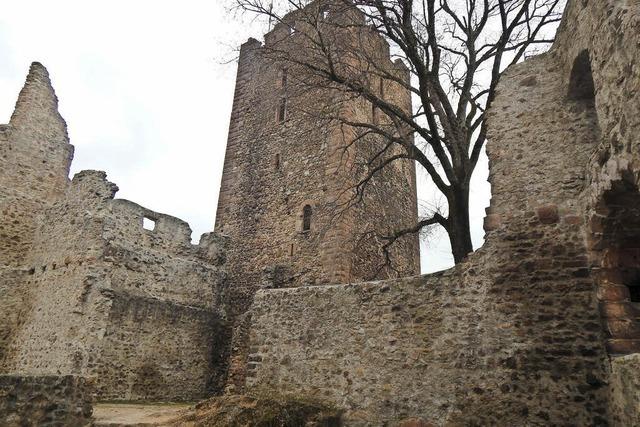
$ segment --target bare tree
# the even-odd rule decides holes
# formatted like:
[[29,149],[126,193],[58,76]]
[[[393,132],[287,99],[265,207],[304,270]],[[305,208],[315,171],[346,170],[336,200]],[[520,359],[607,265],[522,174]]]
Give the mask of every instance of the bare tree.
[[[291,62],[314,76],[313,83],[319,87],[325,86],[363,99],[388,118],[380,123],[363,120],[342,120],[345,124],[361,130],[353,143],[365,144],[368,139],[362,135],[376,134],[388,141],[381,150],[374,150],[367,172],[356,186],[356,194],[362,194],[369,180],[391,163],[401,158],[412,158],[424,169],[446,201],[446,208],[429,211],[413,226],[395,231],[383,237],[385,254],[396,240],[410,233],[416,233],[429,226],[438,225],[445,229],[450,240],[454,261],[459,264],[472,250],[469,207],[470,182],[487,138],[486,111],[494,99],[501,72],[533,52],[547,47],[553,40],[551,34],[564,8],[564,0],[320,0],[311,3],[299,0],[234,0],[242,11],[268,18],[269,24],[285,24],[305,38],[305,55],[291,55],[290,50],[272,48],[279,60]],[[408,69],[409,77],[405,78],[382,64],[361,41],[367,38],[355,37],[358,43],[349,43],[335,36],[337,27],[343,31],[376,33],[388,42],[392,59],[400,59]],[[413,112],[381,93],[375,82],[377,77],[393,82],[409,90],[413,99]],[[344,19],[355,7],[364,19]],[[286,13],[292,11],[296,15],[294,23]]]

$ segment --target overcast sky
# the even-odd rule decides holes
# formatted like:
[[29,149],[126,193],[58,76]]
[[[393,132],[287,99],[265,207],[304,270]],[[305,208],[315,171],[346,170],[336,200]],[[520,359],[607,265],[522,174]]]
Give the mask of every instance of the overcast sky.
[[[0,16],[0,123],[7,123],[31,62],[38,61],[47,67],[60,102],[60,110],[67,123],[75,154],[71,175],[85,169],[106,170],[109,180],[119,185],[118,197],[131,200],[153,210],[179,217],[192,225],[194,239],[213,228],[235,80],[236,63],[223,63],[233,57],[233,48],[250,36],[259,36],[259,28],[249,20],[228,14],[218,0],[184,0],[179,2],[158,0],[114,0],[107,2],[84,0],[3,0]],[[475,247],[482,243],[482,220],[489,198],[486,164],[484,159],[474,177],[472,200],[472,228]],[[428,248],[422,247],[423,272],[437,271],[452,265],[447,236],[439,232]],[[419,193],[421,198],[428,199],[432,191],[423,185]]]

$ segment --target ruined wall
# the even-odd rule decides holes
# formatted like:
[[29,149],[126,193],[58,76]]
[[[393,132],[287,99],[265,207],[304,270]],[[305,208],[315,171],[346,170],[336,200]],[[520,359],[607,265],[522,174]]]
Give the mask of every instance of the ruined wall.
[[[45,211],[35,237],[35,246],[28,261],[34,272],[28,284],[33,290],[32,310],[16,335],[13,362],[10,367],[13,371],[34,374],[57,372],[78,374],[95,379],[98,397],[105,399],[159,399],[188,400],[200,398],[217,387],[223,366],[217,353],[222,352],[221,337],[225,335],[224,314],[218,309],[225,274],[215,265],[221,252],[212,248],[222,243],[205,237],[201,246],[191,245],[189,226],[178,219],[153,212],[127,201],[113,199],[117,187],[106,180],[103,172],[84,171],[75,176],[64,198]],[[154,231],[143,229],[143,217],[156,220]]]
[[97,394],[101,399],[112,400],[184,401],[201,399],[220,391],[221,382],[224,372],[219,372],[225,361],[216,356],[223,348],[224,321],[210,310],[170,303],[165,301],[117,293],[111,296],[112,305],[101,346],[101,353],[89,375],[97,377]]
[[92,410],[91,389],[84,379],[71,376],[0,376],[0,424],[7,427],[30,426],[74,426],[89,425],[91,421]]
[[57,99],[51,85],[47,71],[40,63],[34,63],[31,67],[24,86],[20,93],[14,112],[8,125],[0,125],[0,216],[0,235],[3,243],[0,247],[0,265],[18,266],[26,255],[31,246],[31,239],[35,225],[34,213],[56,200],[64,190],[74,149],[69,143],[65,123],[57,110]]
[[503,74],[490,114],[488,151],[493,196],[485,223],[486,245],[458,267],[443,273],[411,279],[351,285],[259,291],[252,312],[248,389],[259,394],[274,390],[322,399],[347,409],[348,425],[393,424],[414,416],[436,425],[632,425],[637,378],[626,362],[608,357],[637,351],[638,229],[638,138],[637,89],[640,82],[638,63],[638,2],[570,1],[556,43],[551,51],[510,68]]
[[631,426],[640,425],[640,374],[640,354],[634,354],[612,359],[611,374],[609,384],[610,392],[612,419],[612,425],[617,426]]
[[9,124],[0,125],[0,292],[3,308],[0,312],[0,372],[2,372],[15,331],[24,320],[24,313],[30,309],[30,290],[27,282],[28,270],[23,264],[33,244],[34,231],[37,224],[37,214],[58,198],[66,185],[73,149],[69,143],[65,123],[57,110],[57,100],[46,70],[40,63],[34,63],[31,67],[24,86],[20,93]]
[[[228,333],[223,306],[226,276],[222,266],[225,260],[225,239],[212,233],[203,235],[199,245],[192,245],[189,224],[176,218],[151,211],[129,201],[114,199],[118,187],[107,181],[105,172],[82,171],[70,183],[67,178],[73,150],[68,141],[65,124],[57,111],[57,101],[44,66],[33,64],[10,123],[0,130],[0,152],[3,167],[0,171],[0,231],[2,239],[0,254],[0,367],[1,371],[29,375],[72,374],[92,378],[98,399],[137,399],[194,400],[220,390],[225,374]],[[152,230],[143,228],[145,218],[153,223]]]
[[[435,425],[546,425],[553,424],[602,425],[607,418],[606,360],[593,283],[580,267],[554,268],[547,259],[555,259],[558,264],[570,265],[580,253],[582,231],[578,225],[545,224],[533,213],[518,220],[493,235],[489,244],[456,269],[433,275],[395,281],[308,288],[259,291],[252,312],[248,388],[250,393],[263,394],[271,390],[323,400],[347,409],[347,425],[379,425],[416,417]],[[568,237],[559,241],[558,232]]]

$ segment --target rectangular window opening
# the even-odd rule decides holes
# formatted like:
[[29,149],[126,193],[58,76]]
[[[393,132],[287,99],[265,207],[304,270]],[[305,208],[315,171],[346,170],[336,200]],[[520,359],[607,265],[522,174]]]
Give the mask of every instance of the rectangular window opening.
[[630,301],[634,303],[640,303],[640,283],[633,283],[632,285],[628,286],[630,297]]
[[156,227],[156,221],[150,218],[144,217],[143,220],[143,228],[146,230],[150,231],[154,231]]
[[287,103],[285,98],[282,98],[279,105],[277,117],[279,123],[280,122],[281,123],[285,121],[287,112]]
[[274,160],[274,168],[275,170],[279,170],[280,168],[280,154],[276,154]]

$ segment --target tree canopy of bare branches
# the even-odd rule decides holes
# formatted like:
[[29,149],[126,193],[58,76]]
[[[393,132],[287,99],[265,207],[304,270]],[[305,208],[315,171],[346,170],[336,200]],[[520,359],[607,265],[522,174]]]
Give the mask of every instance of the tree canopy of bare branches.
[[[564,8],[563,0],[318,0],[309,7],[309,2],[297,0],[234,0],[241,10],[268,20],[270,24],[284,24],[304,33],[312,52],[302,57],[282,56],[280,60],[291,61],[316,77],[315,82],[360,97],[370,103],[388,119],[380,123],[351,119],[347,124],[368,133],[383,136],[387,142],[384,150],[394,147],[393,154],[385,157],[376,152],[377,161],[360,183],[359,188],[374,174],[398,158],[411,158],[427,172],[430,179],[446,201],[446,206],[426,212],[416,224],[385,236],[385,250],[397,240],[408,233],[415,233],[428,226],[439,225],[447,231],[455,263],[461,262],[473,249],[470,230],[469,199],[471,178],[487,139],[486,112],[494,99],[501,74],[507,67],[520,61],[528,55],[546,48],[553,42],[553,32]],[[409,78],[404,78],[388,67],[380,66],[380,59],[370,55],[371,50],[355,44],[345,44],[329,36],[328,27],[333,26],[346,30],[351,26],[358,25],[383,37],[389,45],[391,60],[401,60],[408,70]],[[411,93],[413,108],[409,111],[381,92],[373,82],[376,78],[394,82]],[[355,21],[338,18],[356,7],[364,19]],[[345,65],[345,57],[357,58],[359,73]],[[289,12],[296,13],[295,23],[288,20]],[[358,143],[366,143],[367,138],[360,138]]]

